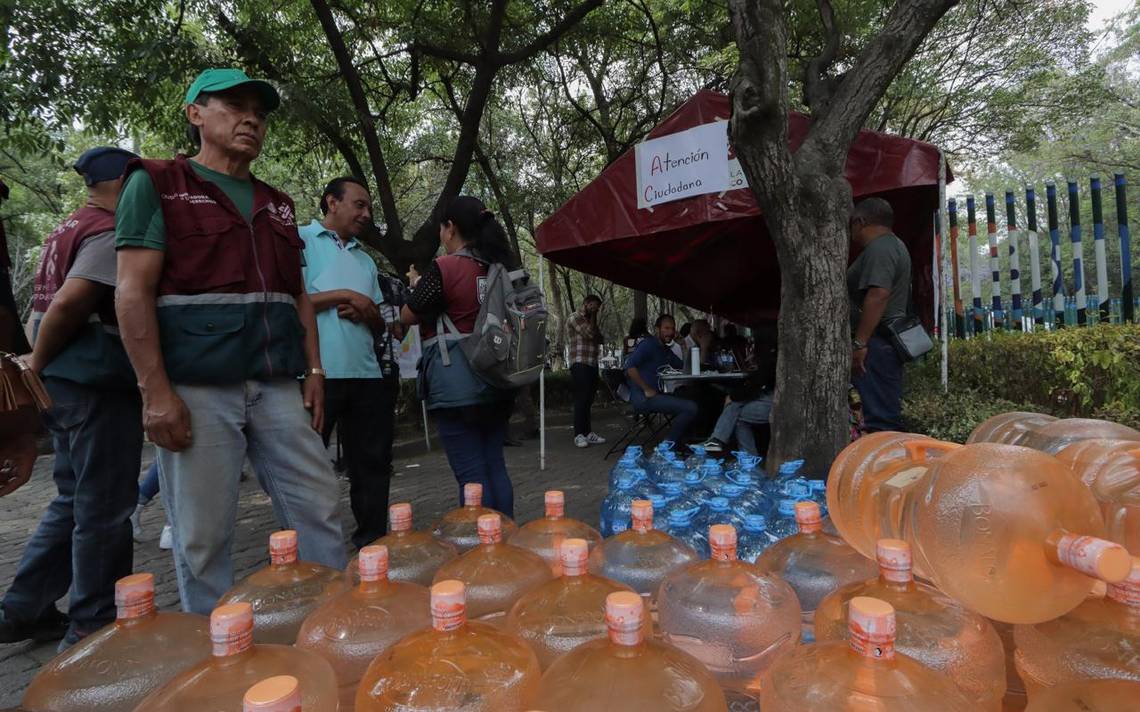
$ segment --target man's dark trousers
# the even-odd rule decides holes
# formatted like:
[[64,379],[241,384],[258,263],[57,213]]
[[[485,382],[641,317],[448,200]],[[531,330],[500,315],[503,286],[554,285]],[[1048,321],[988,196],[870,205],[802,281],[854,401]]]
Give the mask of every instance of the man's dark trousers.
[[17,623],[34,624],[72,588],[69,610],[71,625],[67,638],[70,643],[115,620],[114,588],[116,580],[132,573],[133,555],[132,529],[129,519],[137,503],[143,432],[139,391],[98,389],[50,376],[43,381],[54,403],[44,416],[54,443],[54,480],[59,493],[47,508],[25,548],[14,579],[2,602],[5,619]]
[[595,397],[599,378],[599,374],[597,366],[581,363],[573,363],[570,368],[574,394],[574,435],[588,435],[592,432],[591,411]]
[[398,380],[393,378],[372,379],[328,379],[325,386],[325,407],[324,436],[326,444],[336,426],[350,483],[350,502],[357,526],[351,538],[354,545],[358,549],[385,535],[387,528],[387,514],[391,474],[395,400],[398,389]]
[[881,337],[875,336],[869,340],[865,363],[866,373],[853,378],[853,383],[859,393],[862,402],[865,426],[868,432],[889,431],[904,431],[901,404],[904,374],[903,365],[891,344]]

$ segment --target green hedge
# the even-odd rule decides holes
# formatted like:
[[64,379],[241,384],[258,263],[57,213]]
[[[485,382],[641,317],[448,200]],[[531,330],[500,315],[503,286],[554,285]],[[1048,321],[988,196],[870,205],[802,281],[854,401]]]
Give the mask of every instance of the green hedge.
[[1025,334],[1000,332],[970,340],[951,340],[949,353],[950,393],[942,394],[939,379],[940,362],[936,351],[930,358],[908,367],[908,381],[903,403],[908,429],[961,443],[975,425],[994,414],[1014,409],[1045,412],[1064,417],[1100,417],[1140,428],[1140,326],[1099,325],[1094,327]]

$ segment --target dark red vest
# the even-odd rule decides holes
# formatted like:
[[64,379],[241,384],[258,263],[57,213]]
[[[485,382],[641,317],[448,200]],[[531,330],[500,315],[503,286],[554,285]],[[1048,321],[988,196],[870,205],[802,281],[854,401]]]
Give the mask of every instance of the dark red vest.
[[[58,226],[45,240],[41,258],[34,285],[33,300],[33,312],[45,313],[67,276],[84,241],[92,236],[115,230],[115,220],[113,212],[94,206],[86,205],[73,213]],[[109,292],[97,307],[96,313],[105,324],[116,326],[113,292]]]
[[[446,305],[446,313],[461,333],[467,334],[472,332],[485,295],[488,266],[466,255],[458,254],[441,256],[435,260],[442,276],[444,298]],[[422,338],[432,338],[435,334],[435,323],[421,325]]]

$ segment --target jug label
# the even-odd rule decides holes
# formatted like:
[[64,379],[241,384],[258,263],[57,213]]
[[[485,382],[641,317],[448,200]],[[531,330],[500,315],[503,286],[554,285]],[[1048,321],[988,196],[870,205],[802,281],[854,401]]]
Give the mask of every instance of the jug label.
[[885,486],[900,489],[904,489],[920,479],[927,473],[928,469],[926,466],[915,466],[900,471],[887,480],[884,484]]

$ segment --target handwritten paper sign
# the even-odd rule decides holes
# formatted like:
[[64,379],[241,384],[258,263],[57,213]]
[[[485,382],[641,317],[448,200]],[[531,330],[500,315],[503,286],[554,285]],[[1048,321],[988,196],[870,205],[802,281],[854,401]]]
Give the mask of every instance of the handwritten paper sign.
[[697,195],[723,192],[730,189],[729,149],[725,121],[706,124],[676,133],[649,140],[636,145],[635,151],[638,208],[647,208]]

